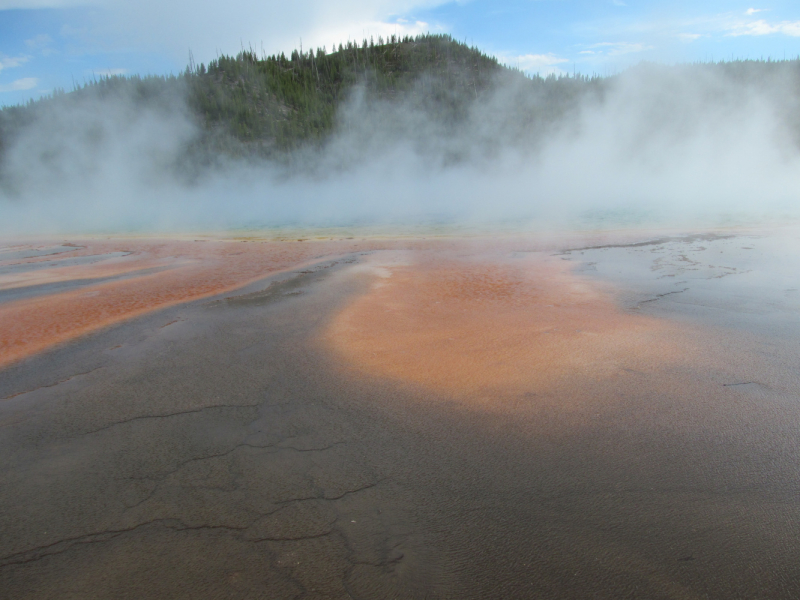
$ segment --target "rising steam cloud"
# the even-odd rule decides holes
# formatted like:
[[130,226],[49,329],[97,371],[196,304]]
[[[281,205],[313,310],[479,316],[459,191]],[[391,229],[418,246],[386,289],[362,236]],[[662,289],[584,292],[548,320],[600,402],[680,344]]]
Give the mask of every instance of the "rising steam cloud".
[[222,230],[245,227],[451,224],[476,226],[557,227],[703,223],[712,225],[799,216],[800,156],[795,69],[777,69],[758,79],[736,77],[714,66],[647,66],[634,68],[582,95],[569,110],[537,127],[527,127],[525,119],[537,118],[538,102],[518,80],[499,80],[492,93],[472,100],[467,115],[457,123],[444,122],[412,102],[377,102],[357,90],[339,112],[337,132],[323,147],[297,152],[291,164],[229,159],[188,180],[179,169],[186,148],[201,134],[179,93],[147,108],[124,96],[80,103],[51,103],[5,150],[0,208],[4,233]]

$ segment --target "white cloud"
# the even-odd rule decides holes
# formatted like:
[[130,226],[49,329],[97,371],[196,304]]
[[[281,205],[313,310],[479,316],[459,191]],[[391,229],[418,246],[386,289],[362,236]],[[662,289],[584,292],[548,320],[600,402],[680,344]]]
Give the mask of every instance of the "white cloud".
[[676,36],[682,41],[687,42],[691,42],[701,38],[704,35],[693,33],[681,33]]
[[29,56],[23,56],[11,57],[0,54],[0,71],[4,70],[4,69],[17,67],[29,61]]
[[[409,22],[399,18],[396,22],[389,22],[377,21],[344,23],[334,28],[327,29],[322,33],[313,34],[309,37],[303,36],[303,48],[326,46],[329,51],[332,44],[344,43],[349,40],[360,42],[371,37],[377,42],[379,36],[387,40],[391,35],[404,36],[408,35],[413,36],[430,32],[437,32],[442,29],[422,21]],[[300,45],[298,40],[295,46]]]
[[38,85],[38,79],[29,77],[30,78],[22,78],[14,81],[10,84],[4,85],[0,85],[0,92],[23,91],[32,89]]
[[756,13],[763,12],[764,9],[748,8],[745,12],[746,15],[751,16]]
[[53,53],[51,46],[53,42],[52,38],[46,34],[40,34],[30,39],[25,40],[25,44],[28,49],[35,52],[38,51],[45,57]]
[[627,54],[642,52],[653,49],[653,46],[646,45],[641,43],[619,42],[604,42],[591,45],[590,47],[597,49],[597,53],[603,53],[609,56],[619,56]]
[[369,36],[406,35],[442,31],[443,27],[413,19],[414,10],[443,4],[451,0],[341,0],[333,3],[328,0],[231,0],[222,8],[216,0],[90,0],[0,0],[0,8],[15,6],[92,6],[101,10],[92,10],[82,21],[80,27],[62,31],[76,42],[102,50],[123,46],[132,49],[170,53],[178,63],[185,62],[191,49],[196,60],[206,62],[221,53],[229,54],[238,52],[242,47],[250,47],[270,54],[294,49],[302,43],[304,48],[314,48],[352,40],[361,40]]
[[33,50],[41,49],[52,43],[52,39],[49,35],[45,34],[40,34],[30,39],[25,40],[25,45],[29,48]]
[[727,35],[732,36],[756,36],[776,34],[780,34],[795,37],[800,37],[800,21],[784,21],[777,23],[768,23],[766,20],[760,19],[759,20],[740,23],[735,23],[731,26]]

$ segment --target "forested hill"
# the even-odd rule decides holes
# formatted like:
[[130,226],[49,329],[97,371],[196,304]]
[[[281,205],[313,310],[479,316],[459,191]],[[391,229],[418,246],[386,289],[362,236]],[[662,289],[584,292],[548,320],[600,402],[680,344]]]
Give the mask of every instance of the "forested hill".
[[407,106],[424,111],[439,122],[456,123],[463,119],[474,100],[492,91],[499,81],[515,82],[550,98],[550,108],[541,114],[557,112],[583,88],[600,79],[576,78],[529,78],[520,72],[500,65],[497,60],[446,35],[423,35],[415,37],[366,40],[359,44],[350,42],[335,49],[297,50],[290,55],[258,56],[253,50],[245,50],[234,56],[222,56],[208,64],[191,64],[180,75],[160,76],[104,77],[87,83],[68,93],[58,89],[52,96],[20,106],[7,107],[0,111],[0,143],[7,145],[17,132],[45,109],[119,97],[133,98],[140,105],[166,109],[179,96],[186,99],[192,117],[205,132],[198,144],[207,152],[274,156],[304,145],[322,143],[337,125],[337,110],[358,91],[368,100],[401,101]]
[[290,148],[299,141],[324,137],[333,127],[337,106],[349,97],[354,86],[359,85],[372,97],[387,100],[410,97],[428,109],[441,113],[442,117],[456,118],[465,107],[465,101],[486,90],[499,72],[506,70],[495,59],[444,36],[426,36],[398,39],[393,36],[385,43],[380,37],[377,43],[365,41],[361,45],[350,42],[328,54],[324,49],[294,52],[288,57],[282,54],[261,59],[252,51],[243,51],[235,57],[221,57],[208,65],[190,66],[185,74],[190,87],[190,106],[209,128],[219,124],[242,141],[274,140],[279,148]]
[[[471,145],[485,151],[519,141],[534,143],[553,128],[571,124],[586,100],[602,100],[615,78],[575,76],[530,76],[502,65],[495,59],[444,34],[369,40],[329,49],[297,50],[289,55],[260,56],[248,49],[235,56],[222,56],[207,64],[191,64],[179,75],[159,76],[104,77],[20,106],[0,109],[0,186],[5,185],[21,170],[7,159],[12,146],[19,164],[35,161],[50,169],[78,143],[89,153],[102,146],[103,135],[132,136],[141,113],[159,113],[162,123],[192,123],[192,132],[165,161],[194,174],[223,157],[245,157],[284,160],[309,154],[295,151],[324,147],[337,129],[364,130],[378,124],[385,136],[387,122],[396,117],[400,137],[412,130],[399,116],[411,114],[422,119],[428,145],[452,134],[445,160]],[[630,100],[654,122],[685,122],[686,90],[696,90],[704,105],[744,102],[741,90],[772,90],[800,145],[800,60],[782,61],[736,61],[703,65],[642,66],[647,76],[637,78],[639,100]],[[121,125],[128,121],[129,131],[121,135]],[[179,135],[155,132],[165,139]],[[457,141],[459,132],[470,144]]]

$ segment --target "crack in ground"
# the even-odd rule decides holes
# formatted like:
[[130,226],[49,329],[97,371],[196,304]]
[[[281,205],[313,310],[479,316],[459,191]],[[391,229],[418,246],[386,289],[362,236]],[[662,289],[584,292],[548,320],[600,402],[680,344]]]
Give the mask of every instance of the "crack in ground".
[[[250,527],[258,519],[255,519],[245,527],[240,527],[221,525],[207,525],[193,526],[187,525],[177,519],[171,518],[160,518],[150,520],[131,527],[120,529],[111,529],[65,539],[9,555],[0,557],[0,568],[34,562],[50,556],[64,553],[79,544],[90,544],[110,541],[120,536],[154,524],[160,524],[167,528],[177,531],[192,530],[214,530],[243,531]],[[172,527],[169,523],[176,523]]]
[[[262,518],[279,511],[282,507],[273,511],[262,513],[243,526],[223,525],[188,525],[176,518],[164,518],[152,519],[130,527],[119,529],[110,529],[59,540],[50,544],[39,546],[23,551],[0,557],[0,569],[11,566],[35,562],[44,558],[66,552],[78,545],[106,542],[148,526],[157,524],[176,531],[224,530],[243,534]],[[384,480],[376,482],[352,490],[348,490],[338,496],[330,497],[323,496],[311,498],[292,499],[275,503],[284,505],[289,503],[310,500],[334,501],[376,486]],[[240,538],[253,543],[271,541],[298,541],[328,536],[336,531],[333,527],[325,533],[305,536],[288,537]]]
[[292,446],[279,446],[280,442],[279,442],[273,446],[280,450],[290,450],[295,451],[300,453],[311,452],[319,452],[327,450],[337,446],[347,444],[343,441],[339,441],[324,447],[318,448],[299,448]]
[[182,321],[186,319],[181,318],[177,318],[159,327],[159,329],[163,329],[171,325]]
[[388,553],[397,552],[398,556],[392,558],[388,558],[374,562],[372,561],[368,561],[352,560],[348,557],[348,562],[350,562],[352,566],[360,565],[378,568],[385,568],[400,563],[405,556],[405,554],[397,549],[402,545],[402,542],[398,542],[389,548],[387,548]]
[[44,385],[28,390],[16,393],[1,399],[0,400],[8,400],[22,395],[27,394],[43,389],[54,387],[67,382],[77,377],[89,374],[98,370],[105,368],[106,367],[98,367],[88,371],[72,375],[67,378],[50,384]]
[[287,504],[295,502],[316,501],[314,500],[325,501],[335,501],[356,493],[375,487],[387,479],[384,478],[376,482],[352,490],[348,490],[337,496],[325,496],[324,494],[320,496],[313,496],[289,499],[277,502],[274,504]]
[[335,532],[334,528],[329,529],[331,530],[322,533],[306,535],[307,536],[285,537],[270,537],[248,538],[248,541],[255,543],[264,542],[282,542],[303,541],[313,539],[323,538],[329,536]]
[[247,404],[243,405],[215,405],[203,407],[198,409],[194,409],[159,415],[143,415],[120,421],[115,422],[105,426],[78,434],[81,436],[93,434],[122,425],[140,420],[159,419],[164,419],[182,415],[200,413],[208,410],[219,409],[254,408],[258,408],[260,404]]
[[671,295],[683,293],[689,290],[691,288],[683,288],[685,289],[668,292],[661,294],[657,295],[653,298],[641,301],[637,303],[637,309],[641,305],[647,303],[653,302],[658,300],[664,297]]
[[301,449],[289,446],[280,446],[281,441],[274,444],[259,445],[243,442],[224,452],[191,458],[180,463],[174,468],[156,477],[130,477],[122,478],[122,480],[132,481],[150,481],[155,482],[155,487],[147,494],[145,498],[126,508],[123,515],[150,500],[162,488],[162,484],[170,477],[178,472],[191,463],[225,457],[242,448],[251,448],[263,450],[272,450],[276,453],[282,450],[287,450],[299,452],[322,452],[347,442],[340,441],[321,448]]

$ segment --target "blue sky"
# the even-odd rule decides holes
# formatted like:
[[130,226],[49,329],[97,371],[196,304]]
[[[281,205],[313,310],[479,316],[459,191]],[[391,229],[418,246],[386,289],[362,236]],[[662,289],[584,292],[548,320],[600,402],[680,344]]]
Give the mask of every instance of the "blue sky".
[[572,72],[608,74],[644,60],[672,63],[737,58],[786,58],[800,56],[800,2],[780,0],[762,4],[714,1],[578,0],[341,0],[333,4],[328,0],[227,0],[138,0],[0,0],[0,104],[13,104],[108,73],[173,73],[184,69],[191,51],[198,62],[251,45],[268,53],[288,51],[299,45],[315,47],[368,36],[428,32],[449,33],[531,73]]

